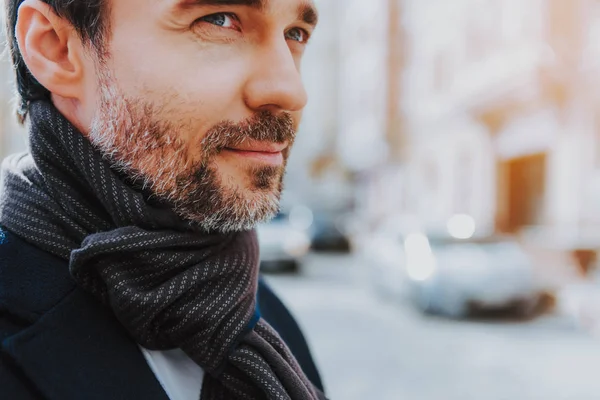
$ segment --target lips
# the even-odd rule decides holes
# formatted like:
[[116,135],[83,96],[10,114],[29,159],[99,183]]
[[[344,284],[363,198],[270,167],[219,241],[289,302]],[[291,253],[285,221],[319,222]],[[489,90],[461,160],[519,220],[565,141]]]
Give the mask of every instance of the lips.
[[287,148],[287,143],[257,142],[259,141],[247,141],[243,143],[234,147],[229,147],[226,149],[230,150],[244,152],[271,153],[272,154],[280,153]]
[[231,147],[224,149],[224,153],[237,156],[250,161],[258,162],[275,166],[281,166],[284,162],[284,157],[283,152],[287,147],[287,143],[282,144],[269,142],[259,142],[255,141],[253,142],[245,142],[235,147]]

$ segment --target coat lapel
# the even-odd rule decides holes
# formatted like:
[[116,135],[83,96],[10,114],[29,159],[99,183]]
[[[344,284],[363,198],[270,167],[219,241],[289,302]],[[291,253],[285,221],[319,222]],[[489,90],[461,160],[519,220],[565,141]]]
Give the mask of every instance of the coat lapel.
[[169,399],[146,362],[141,352],[109,310],[80,289],[75,289],[56,306],[42,317],[34,325],[14,336],[10,337],[2,342],[2,349],[12,357],[17,364],[45,397],[52,400],[88,399],[93,400],[120,399],[168,400]]

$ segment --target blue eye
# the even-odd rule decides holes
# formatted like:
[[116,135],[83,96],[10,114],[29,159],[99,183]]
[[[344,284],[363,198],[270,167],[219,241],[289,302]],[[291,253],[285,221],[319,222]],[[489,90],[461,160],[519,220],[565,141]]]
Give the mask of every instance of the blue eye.
[[307,42],[308,40],[309,34],[304,30],[300,28],[293,28],[286,32],[286,38],[292,40],[297,41],[301,43]]
[[218,26],[226,28],[230,28],[234,26],[234,21],[235,17],[231,14],[225,13],[215,13],[217,14],[212,14],[204,17],[199,20]]

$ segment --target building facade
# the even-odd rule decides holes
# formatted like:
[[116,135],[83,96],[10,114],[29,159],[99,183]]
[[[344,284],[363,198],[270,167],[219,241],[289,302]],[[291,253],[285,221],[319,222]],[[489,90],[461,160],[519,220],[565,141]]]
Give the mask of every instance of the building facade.
[[402,18],[407,49],[407,60],[403,72],[402,112],[406,120],[406,131],[410,149],[406,164],[407,212],[418,215],[427,230],[442,230],[451,215],[462,213],[474,216],[480,233],[530,231],[533,226],[580,236],[583,231],[593,231],[600,220],[598,152],[600,145],[600,126],[597,122],[598,91],[589,89],[598,86],[598,36],[600,16],[598,2],[591,0],[529,0],[458,0],[453,2],[404,0]]

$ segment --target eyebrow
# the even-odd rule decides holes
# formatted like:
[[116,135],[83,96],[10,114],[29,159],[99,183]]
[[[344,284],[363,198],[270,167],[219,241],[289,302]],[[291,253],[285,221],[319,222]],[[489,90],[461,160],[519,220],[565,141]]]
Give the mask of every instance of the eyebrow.
[[[183,10],[203,6],[244,6],[256,9],[262,11],[266,9],[269,0],[178,0],[176,7]],[[313,2],[309,0],[305,0],[298,6],[298,19],[312,26],[316,26],[318,21],[318,14]]]
[[318,13],[313,3],[309,1],[305,1],[299,6],[298,11],[299,19],[312,26],[316,26],[318,22]]
[[264,10],[267,0],[180,0],[176,6],[183,9],[192,8],[200,6],[245,6],[256,9],[260,10]]

